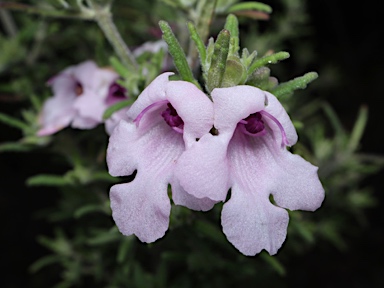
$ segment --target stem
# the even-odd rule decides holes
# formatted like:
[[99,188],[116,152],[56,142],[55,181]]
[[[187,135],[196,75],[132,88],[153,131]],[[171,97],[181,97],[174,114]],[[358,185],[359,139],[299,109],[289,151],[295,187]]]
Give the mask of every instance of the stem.
[[3,24],[4,28],[9,36],[13,37],[14,35],[15,37],[18,31],[18,30],[9,11],[5,10],[0,7],[0,19]]
[[109,9],[99,9],[95,8],[95,15],[94,19],[98,24],[101,29],[108,40],[113,47],[116,53],[124,65],[133,68],[137,68],[138,66],[134,57],[132,53],[127,46],[123,40],[114,23],[112,19],[112,16]]

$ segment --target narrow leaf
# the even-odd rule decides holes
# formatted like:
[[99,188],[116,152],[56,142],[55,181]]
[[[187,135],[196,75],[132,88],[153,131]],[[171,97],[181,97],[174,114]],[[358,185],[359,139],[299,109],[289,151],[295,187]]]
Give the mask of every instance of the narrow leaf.
[[29,271],[32,273],[36,273],[37,272],[46,266],[52,265],[52,264],[60,262],[61,258],[61,257],[55,254],[53,255],[49,255],[41,258],[36,261],[29,267]]
[[227,58],[228,56],[230,40],[230,34],[228,30],[224,29],[219,33],[216,41],[214,45],[214,51],[212,57],[210,68],[208,73],[207,82],[207,87],[210,92],[215,88],[221,87],[221,85],[225,71]]
[[105,120],[111,117],[113,113],[114,113],[119,110],[132,104],[134,100],[128,99],[130,100],[124,100],[116,103],[112,105],[106,109],[103,115],[103,119]]
[[196,24],[198,33],[201,37],[204,43],[208,37],[209,33],[209,28],[213,18],[215,9],[216,8],[217,0],[200,0],[197,2],[196,15],[198,15],[197,19],[195,19]]
[[346,134],[341,122],[337,114],[334,110],[329,104],[325,102],[326,103],[322,103],[321,107],[322,107],[332,126],[335,131],[336,135],[337,135],[340,137],[344,137],[345,135]]
[[87,214],[96,212],[100,212],[104,213],[105,212],[102,206],[94,204],[88,204],[90,205],[83,206],[77,209],[74,213],[74,217],[76,218],[80,218]]
[[271,55],[266,56],[256,60],[252,63],[248,70],[248,75],[250,75],[257,69],[263,66],[265,66],[269,64],[275,64],[290,57],[290,54],[287,52],[282,51],[282,52],[275,53]]
[[207,62],[206,48],[203,41],[199,35],[196,29],[196,28],[192,22],[188,22],[188,27],[191,37],[191,38],[194,42],[197,48],[202,66],[203,72],[205,72],[206,67],[207,69],[207,65],[206,60]]
[[262,12],[271,13],[272,13],[272,9],[271,6],[268,5],[263,3],[257,2],[245,2],[243,3],[239,3],[234,5],[230,7],[227,11],[229,13],[240,11],[249,10],[257,10]]
[[194,80],[193,74],[191,70],[187,61],[186,56],[183,50],[175,36],[172,31],[171,28],[167,22],[161,20],[159,23],[160,28],[163,33],[163,37],[164,41],[168,44],[168,49],[173,59],[174,64],[180,75],[183,80],[190,82],[194,84],[199,88],[201,87],[195,79]]
[[292,94],[294,90],[301,89],[305,89],[309,83],[313,81],[318,78],[318,74],[315,72],[309,72],[302,76],[281,84],[279,85],[271,91],[275,96],[279,98],[280,97],[284,95]]
[[286,273],[286,271],[284,267],[276,258],[271,256],[265,252],[263,251],[260,255],[262,259],[266,262],[271,265],[272,269],[273,267],[275,271],[282,276],[284,276]]
[[29,125],[21,121],[16,118],[15,118],[3,113],[0,113],[0,122],[2,122],[8,125],[22,130],[24,129],[28,129],[29,127]]
[[23,152],[30,151],[33,147],[29,145],[23,144],[25,143],[13,142],[6,142],[0,144],[0,152]]
[[72,184],[68,179],[62,176],[45,174],[41,174],[39,175],[33,176],[27,179],[27,185],[32,186],[62,186]]
[[359,114],[352,131],[349,142],[348,146],[348,150],[352,152],[356,150],[360,142],[362,136],[364,132],[368,119],[368,110],[367,106],[362,106],[359,111]]
[[124,78],[125,78],[129,77],[130,71],[128,68],[130,68],[130,66],[124,66],[118,59],[118,58],[112,56],[112,57],[109,58],[109,60],[114,69],[118,74]]
[[240,48],[239,45],[239,35],[238,20],[236,16],[232,14],[229,14],[226,19],[226,21],[224,29],[228,30],[230,34],[230,40],[229,55],[238,55],[238,52]]

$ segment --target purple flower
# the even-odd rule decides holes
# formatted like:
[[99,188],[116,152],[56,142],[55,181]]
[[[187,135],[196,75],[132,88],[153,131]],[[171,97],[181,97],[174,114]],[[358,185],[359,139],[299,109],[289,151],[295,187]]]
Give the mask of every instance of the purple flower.
[[174,174],[177,161],[181,154],[195,143],[197,139],[208,133],[213,124],[213,105],[206,95],[192,84],[184,81],[169,81],[168,77],[173,73],[164,73],[156,78],[139,96],[127,113],[128,121],[121,120],[114,130],[110,138],[107,153],[107,161],[109,172],[112,176],[124,176],[133,174],[136,169],[137,173],[132,182],[112,186],[110,192],[112,215],[120,231],[125,235],[135,234],[142,242],[152,242],[164,236],[169,224],[171,205],[168,195],[168,184],[172,185],[172,199],[174,203],[196,210],[210,210],[216,202],[206,198],[198,199],[190,195],[183,190]]
[[81,129],[91,129],[103,122],[102,116],[106,108],[118,101],[126,99],[125,93],[125,89],[115,82],[119,78],[118,74],[111,70],[99,68],[93,61],[87,61],[74,66],[70,66],[59,74],[49,80],[48,84],[52,87],[54,95],[45,102],[39,119],[41,127],[37,134],[40,136],[50,135],[70,125],[71,127]]
[[105,130],[108,135],[111,135],[114,129],[119,123],[122,120],[128,120],[127,112],[129,108],[129,106],[124,108],[123,108],[113,113],[109,118],[105,120]]
[[[215,201],[225,201],[230,187],[230,198],[223,206],[221,219],[223,230],[228,240],[241,252],[246,255],[254,255],[265,249],[272,255],[278,251],[285,239],[289,218],[286,208],[292,210],[315,210],[319,208],[324,198],[324,191],[317,174],[317,168],[299,156],[289,152],[285,147],[294,145],[297,140],[297,135],[294,127],[284,108],[272,94],[250,86],[238,86],[234,87],[213,89],[212,94],[214,109],[214,126],[217,130],[217,135],[206,134],[179,157],[175,174],[186,191],[197,198],[207,197]],[[271,194],[276,204],[270,202]]]

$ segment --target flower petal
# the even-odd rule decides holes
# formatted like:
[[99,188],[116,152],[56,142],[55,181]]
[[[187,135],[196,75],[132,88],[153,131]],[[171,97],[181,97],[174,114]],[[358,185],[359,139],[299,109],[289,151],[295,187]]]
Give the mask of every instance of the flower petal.
[[154,103],[162,100],[166,100],[166,96],[165,91],[166,87],[169,82],[169,76],[174,74],[170,72],[162,74],[154,79],[142,92],[137,99],[130,108],[127,113],[128,119],[135,120],[138,115],[147,107]]
[[174,166],[177,159],[184,149],[184,143],[181,135],[175,132],[163,121],[153,123],[144,134],[135,124],[121,120],[114,130],[110,138],[107,153],[107,161],[109,172],[112,176],[123,176],[132,174],[135,169],[144,169],[149,175],[152,166],[153,173],[157,174],[161,172],[164,173],[163,169],[169,169]]
[[213,104],[207,96],[192,83],[184,81],[170,81],[167,86],[166,91],[166,96],[168,100],[176,110],[178,114],[184,121],[184,139],[187,148],[195,142],[196,138],[200,138],[204,135],[209,132],[213,125]]
[[107,94],[103,95],[104,99],[97,99],[101,97],[97,94],[100,92],[89,90],[84,90],[82,96],[77,97],[73,105],[77,112],[80,117],[92,119],[100,124],[103,120],[102,117],[104,112],[108,106],[105,101]]
[[56,97],[69,98],[75,98],[76,96],[75,91],[77,84],[76,80],[71,74],[74,69],[73,67],[69,67],[62,72],[56,75],[49,80],[48,81],[48,85],[52,87],[53,93]]
[[94,83],[96,83],[94,75],[96,70],[100,69],[94,61],[90,60],[81,63],[75,66],[73,66],[73,70],[71,71],[70,71],[76,81],[80,83],[83,87],[84,89],[87,88],[95,87]]
[[300,210],[313,211],[319,208],[324,200],[325,194],[317,173],[318,168],[297,155],[291,154],[288,150],[276,149],[276,151],[270,151],[273,158],[268,168],[269,174],[275,174],[275,181],[271,181],[269,189],[273,195],[277,205],[292,210]]
[[223,207],[222,218],[223,229],[229,240],[243,253],[247,255],[254,255],[265,249],[271,254],[275,254],[285,239],[288,216],[286,211],[271,204],[268,197],[272,193],[277,204],[285,208],[296,209],[314,210],[320,205],[324,196],[324,192],[316,174],[316,168],[298,156],[292,154],[275,143],[273,135],[267,134],[262,137],[254,137],[246,135],[237,129],[234,134],[228,147],[228,155],[231,171],[232,197]]
[[173,202],[177,205],[185,206],[186,207],[193,210],[200,211],[207,211],[213,208],[213,207],[217,202],[212,200],[208,198],[205,198],[199,199],[187,193],[177,181],[171,181],[172,191],[172,196]]
[[[267,96],[267,100],[268,104],[264,110],[273,116],[279,121],[283,128],[287,139],[289,144],[289,146],[293,146],[297,141],[298,137],[296,131],[292,122],[289,116],[284,108],[275,96],[268,92],[264,92]],[[273,130],[277,143],[282,143],[282,135],[279,127],[270,119],[266,117],[262,119],[268,123],[269,128]]]
[[105,129],[108,135],[111,135],[115,127],[119,124],[120,120],[124,120],[128,121],[128,118],[126,114],[129,107],[128,107],[121,109],[112,114],[109,118],[105,120]]
[[132,182],[125,184],[119,184],[111,187],[110,196],[111,201],[112,215],[121,233],[128,236],[134,234],[143,242],[151,243],[162,237],[163,237],[168,228],[169,222],[169,217],[171,208],[170,201],[167,194],[167,183],[159,177],[150,179],[144,174],[145,172],[138,171],[136,177]]
[[[254,190],[249,192],[249,187],[243,187],[241,185],[236,184],[232,186],[232,191],[230,200],[224,204],[221,219],[223,231],[227,238],[239,251],[248,256],[253,256],[265,249],[271,255],[276,254],[286,238],[286,232],[289,220],[288,214],[284,209],[276,207],[269,202],[268,198],[258,197]],[[261,190],[264,188],[261,186],[257,187],[252,187],[252,190],[255,188]]]
[[228,142],[222,141],[222,137],[206,134],[201,139],[182,154],[177,161],[177,164],[175,170],[175,177],[180,181],[180,185],[190,194],[197,198],[203,198],[207,197],[215,201],[224,201],[229,188],[229,165],[227,159],[227,150]]
[[44,104],[40,117],[40,123],[42,127],[36,134],[40,136],[50,135],[68,126],[75,116],[75,111],[72,106],[75,98],[74,95],[68,94],[67,97],[61,97],[55,96],[47,100]]
[[264,109],[266,97],[265,93],[266,92],[254,87],[245,85],[236,86],[227,88],[215,88],[211,94],[214,103],[215,115],[214,126],[219,130],[219,134],[225,132],[230,131],[232,134],[237,124],[241,120],[254,113]]

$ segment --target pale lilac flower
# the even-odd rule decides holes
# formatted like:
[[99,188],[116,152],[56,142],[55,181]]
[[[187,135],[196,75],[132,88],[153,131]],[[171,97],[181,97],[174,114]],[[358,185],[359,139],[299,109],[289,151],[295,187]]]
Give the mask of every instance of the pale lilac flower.
[[183,205],[195,210],[210,210],[216,202],[206,198],[198,199],[188,194],[182,189],[174,175],[175,166],[180,155],[195,143],[197,139],[208,133],[213,124],[213,105],[206,95],[191,83],[183,81],[169,81],[168,77],[173,73],[164,73],[156,78],[139,96],[127,113],[129,121],[121,120],[114,130],[110,138],[107,153],[107,161],[109,172],[112,176],[124,176],[133,174],[136,169],[137,173],[132,182],[112,186],[110,192],[112,215],[120,231],[125,235],[135,234],[142,242],[152,242],[164,236],[169,224],[171,205],[168,195],[168,184],[172,185],[172,199],[175,204]]
[[123,108],[113,113],[109,118],[105,120],[105,130],[108,135],[111,135],[114,129],[119,123],[122,120],[126,120],[126,121],[130,120],[128,118],[127,112],[129,108],[129,106],[124,108]]
[[[324,198],[324,191],[317,174],[317,168],[299,156],[289,152],[285,147],[294,145],[297,140],[296,131],[288,115],[275,96],[257,88],[243,85],[234,87],[213,89],[212,94],[214,109],[214,127],[218,130],[218,135],[206,134],[179,158],[176,173],[182,187],[189,193],[198,198],[207,197],[215,201],[225,201],[229,188],[231,188],[230,199],[224,204],[221,219],[223,230],[229,241],[241,252],[246,255],[254,255],[265,249],[272,255],[278,251],[285,239],[289,216],[285,208],[292,210],[315,210],[319,208]],[[271,203],[269,195],[272,195],[276,205]]]
[[92,61],[88,61],[69,67],[48,81],[48,84],[52,87],[54,95],[45,102],[39,119],[41,127],[37,134],[41,136],[53,134],[69,125],[74,128],[83,129],[91,129],[103,122],[102,116],[106,108],[118,101],[126,99],[125,93],[125,89],[114,82],[119,78],[118,74],[109,69],[100,68]]

